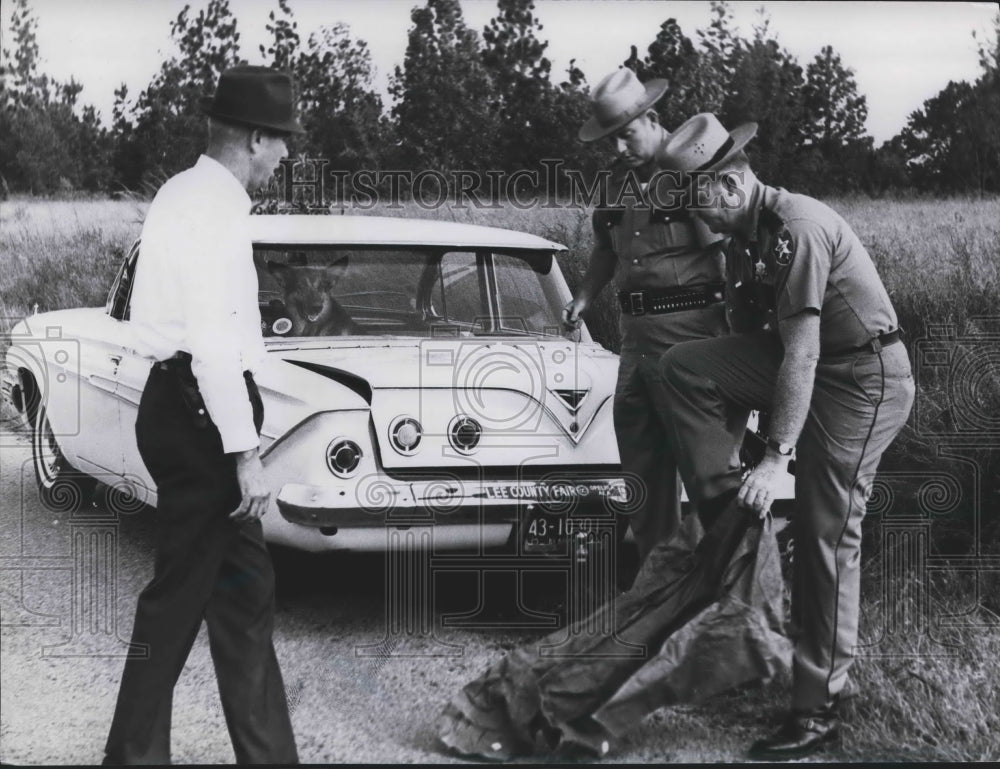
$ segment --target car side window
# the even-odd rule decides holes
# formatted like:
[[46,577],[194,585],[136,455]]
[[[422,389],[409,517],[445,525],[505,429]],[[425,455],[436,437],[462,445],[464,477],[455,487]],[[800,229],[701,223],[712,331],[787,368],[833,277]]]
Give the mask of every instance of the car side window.
[[561,309],[562,302],[554,287],[547,278],[551,269],[551,255],[547,260],[536,257],[533,261],[513,255],[496,253],[493,257],[500,328],[523,333],[537,333],[559,336],[563,331],[557,312]]
[[130,319],[130,303],[140,243],[138,239],[129,250],[112,285],[105,308],[108,315],[117,320],[126,321]]
[[480,289],[480,271],[475,253],[452,251],[442,255],[438,275],[432,295],[434,308],[443,321],[460,324],[471,329],[478,328],[484,315],[488,314],[488,310],[484,304]]

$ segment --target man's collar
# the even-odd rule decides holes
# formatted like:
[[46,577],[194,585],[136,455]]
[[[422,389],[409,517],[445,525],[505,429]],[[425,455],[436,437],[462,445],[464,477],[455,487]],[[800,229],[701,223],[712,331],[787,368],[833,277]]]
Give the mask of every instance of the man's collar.
[[765,203],[766,187],[762,183],[754,186],[750,193],[750,201],[748,206],[748,210],[750,218],[750,228],[746,237],[748,241],[753,242],[758,239],[758,230],[760,211]]
[[224,165],[207,154],[201,154],[197,161],[195,167],[202,171],[230,180],[234,189],[232,194],[236,195],[238,190],[246,199],[249,206],[250,198],[245,188],[232,172]]

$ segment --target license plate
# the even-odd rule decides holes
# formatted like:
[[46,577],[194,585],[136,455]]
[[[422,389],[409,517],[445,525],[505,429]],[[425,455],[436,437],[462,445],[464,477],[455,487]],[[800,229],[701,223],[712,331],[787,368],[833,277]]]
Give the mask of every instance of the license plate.
[[599,523],[594,517],[572,517],[564,515],[552,515],[540,513],[529,519],[524,530],[523,541],[523,552],[528,553],[566,553],[567,543],[571,538],[574,544],[588,544],[594,540]]

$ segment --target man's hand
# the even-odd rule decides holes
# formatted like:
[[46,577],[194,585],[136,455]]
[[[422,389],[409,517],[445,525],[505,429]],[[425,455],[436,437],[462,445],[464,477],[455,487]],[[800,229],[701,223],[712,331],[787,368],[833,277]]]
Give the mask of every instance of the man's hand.
[[242,497],[239,507],[230,514],[229,518],[238,523],[243,523],[260,519],[267,510],[271,494],[264,482],[263,467],[259,457],[258,448],[235,453],[237,477]]
[[744,481],[738,493],[737,500],[740,505],[753,511],[762,519],[770,510],[780,475],[787,471],[788,458],[768,452],[763,459],[750,473]]
[[[820,316],[817,311],[806,309],[779,322],[779,332],[784,348],[784,355],[778,372],[770,415],[769,432],[777,441],[795,445],[807,416],[813,390],[816,365],[819,357],[820,337]],[[780,474],[787,471],[789,457],[783,456],[769,447],[760,463],[745,479],[738,494],[738,502],[763,518],[770,509]]]
[[562,321],[565,326],[570,329],[576,329],[580,327],[582,320],[581,316],[588,306],[587,300],[582,297],[576,297],[564,306],[562,313]]

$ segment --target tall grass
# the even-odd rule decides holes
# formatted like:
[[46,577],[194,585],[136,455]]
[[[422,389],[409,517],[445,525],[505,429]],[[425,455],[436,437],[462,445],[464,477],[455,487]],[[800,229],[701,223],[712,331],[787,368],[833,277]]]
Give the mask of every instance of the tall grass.
[[968,333],[974,318],[1000,315],[997,299],[1000,295],[1000,200],[968,199],[901,201],[848,198],[829,202],[851,225],[875,261],[893,300],[902,326],[911,340],[926,336],[929,324],[952,324],[960,335]]
[[[862,653],[851,672],[859,696],[847,700],[848,759],[878,760],[979,761],[1000,759],[1000,583],[995,573],[946,568],[935,570],[925,605],[903,609],[892,596],[911,596],[916,574],[886,575],[880,519],[875,515],[866,530],[863,585]],[[1000,200],[895,201],[848,198],[827,201],[851,224],[874,259],[893,300],[910,347],[940,326],[950,325],[959,337],[980,332],[1000,314]],[[14,200],[0,205],[0,333],[38,305],[38,311],[102,303],[122,256],[139,231],[145,204],[130,201],[35,202]],[[576,209],[424,209],[410,203],[401,208],[346,212],[436,218],[517,229],[564,243],[571,251],[559,261],[571,287],[579,282],[593,244],[589,213]],[[936,553],[1000,555],[1000,517],[995,513],[1000,465],[995,448],[982,452],[978,475],[961,490],[969,506],[980,506],[980,528],[970,533],[968,506],[950,520],[935,520]],[[740,741],[767,727],[784,706],[786,682],[780,681],[763,688],[738,692],[695,708],[681,709],[665,723],[687,723],[678,740],[744,723]],[[918,434],[911,422],[884,458],[883,467],[908,470],[941,469],[935,436]],[[610,289],[605,291],[588,318],[594,337],[614,351],[620,343],[616,309]],[[944,412],[952,405],[947,381],[922,380],[918,400]],[[1000,372],[984,378],[979,393],[986,414],[993,403],[1000,414]],[[896,633],[884,636],[882,629],[888,616],[902,617]],[[966,611],[964,624],[946,626],[944,617]],[[666,728],[655,718],[638,731]]]
[[103,304],[111,281],[128,246],[139,234],[146,205],[116,201],[41,201],[13,200],[0,203],[0,322],[0,331],[7,333],[12,324],[37,308],[38,312],[77,306],[94,306]]

